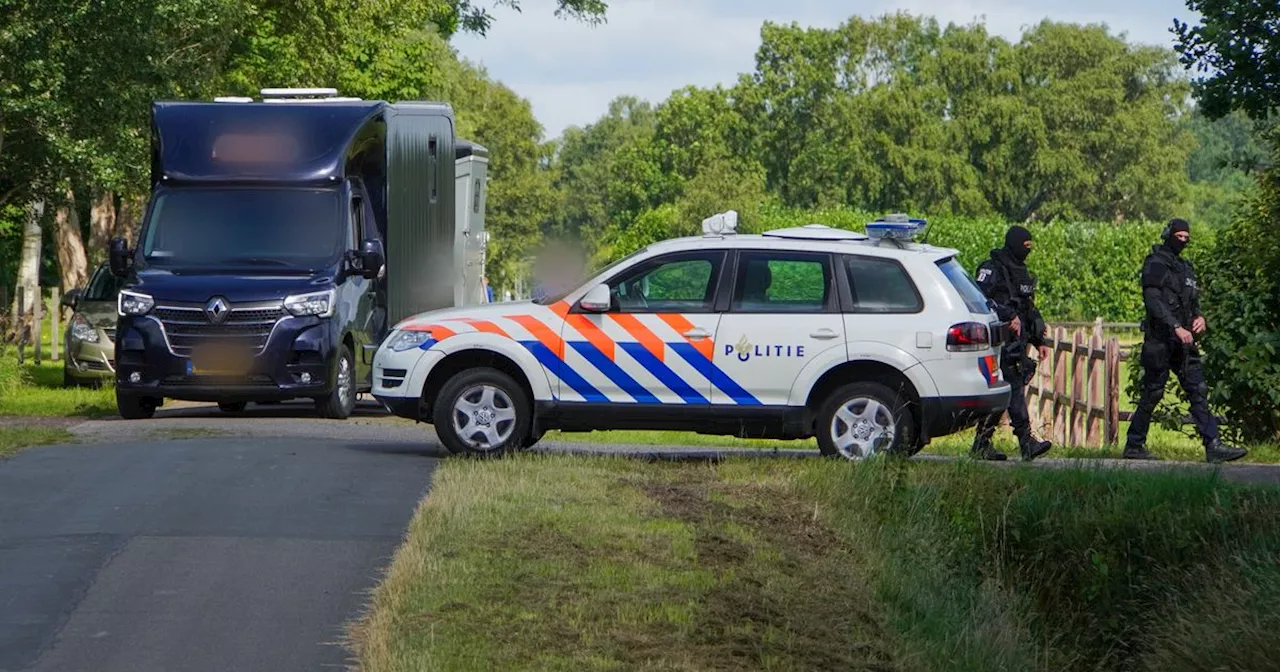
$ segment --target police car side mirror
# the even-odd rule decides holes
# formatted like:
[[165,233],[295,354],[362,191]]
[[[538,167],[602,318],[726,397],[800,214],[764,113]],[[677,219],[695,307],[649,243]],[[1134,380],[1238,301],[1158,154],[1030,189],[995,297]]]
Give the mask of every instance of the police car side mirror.
[[578,304],[584,312],[597,313],[603,313],[608,312],[611,306],[611,294],[607,285],[603,284],[598,284],[591,289],[579,300]]

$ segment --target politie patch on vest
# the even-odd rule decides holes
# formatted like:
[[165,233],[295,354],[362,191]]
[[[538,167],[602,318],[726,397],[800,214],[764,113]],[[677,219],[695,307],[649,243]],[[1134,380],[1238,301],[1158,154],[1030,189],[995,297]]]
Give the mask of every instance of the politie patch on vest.
[[981,282],[987,279],[991,274],[991,269],[983,268],[978,271],[977,281]]
[[1191,278],[1186,278],[1185,281],[1186,286],[1190,287],[1193,289],[1198,289],[1195,279]]

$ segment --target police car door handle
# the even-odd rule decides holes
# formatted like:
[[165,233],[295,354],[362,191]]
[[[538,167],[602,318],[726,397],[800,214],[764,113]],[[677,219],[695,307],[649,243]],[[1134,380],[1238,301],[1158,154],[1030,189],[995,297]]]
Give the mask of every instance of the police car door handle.
[[811,333],[810,337],[815,339],[826,340],[835,338],[839,335],[834,331],[830,329],[823,328]]
[[700,328],[695,328],[684,333],[683,336],[688,339],[697,340],[708,338],[710,333]]

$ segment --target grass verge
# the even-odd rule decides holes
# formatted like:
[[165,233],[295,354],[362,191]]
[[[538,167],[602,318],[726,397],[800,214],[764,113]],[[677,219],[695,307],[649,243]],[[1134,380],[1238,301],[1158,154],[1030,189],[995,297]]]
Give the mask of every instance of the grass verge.
[[51,427],[34,427],[0,426],[0,459],[8,458],[24,448],[40,445],[71,442],[75,440],[75,436],[63,428]]
[[109,386],[99,389],[63,387],[62,362],[46,361],[37,366],[29,362],[21,367],[16,362],[16,353],[11,349],[4,349],[0,354],[0,415],[51,417],[68,417],[72,416],[95,417],[114,415],[117,411],[113,390]]
[[1065,471],[880,461],[854,465],[830,461],[736,461],[715,466],[650,464],[618,459],[528,455],[498,462],[452,461],[440,468],[364,618],[351,629],[352,645],[364,670],[597,669],[739,670],[752,669],[989,670],[1147,669],[1152,670],[1263,669],[1280,657],[1280,641],[1271,635],[1280,624],[1280,492],[1227,485],[1206,474],[1141,474],[1099,469]]

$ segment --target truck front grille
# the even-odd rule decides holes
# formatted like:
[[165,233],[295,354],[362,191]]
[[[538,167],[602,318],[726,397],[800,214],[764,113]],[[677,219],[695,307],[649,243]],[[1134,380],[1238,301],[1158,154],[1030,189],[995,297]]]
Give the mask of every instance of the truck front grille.
[[220,323],[213,323],[201,305],[177,305],[169,304],[156,306],[152,314],[163,326],[171,348],[176,355],[189,356],[193,348],[212,341],[235,340],[250,348],[256,355],[263,350],[275,324],[288,314],[279,303],[269,304],[229,304],[230,312]]

